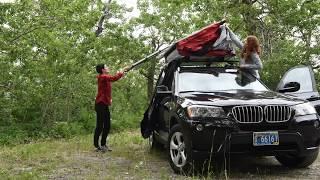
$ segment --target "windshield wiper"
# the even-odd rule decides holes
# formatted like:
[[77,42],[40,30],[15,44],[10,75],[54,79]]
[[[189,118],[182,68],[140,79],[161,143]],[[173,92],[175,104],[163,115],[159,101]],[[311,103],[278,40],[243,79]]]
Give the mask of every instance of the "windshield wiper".
[[[258,90],[250,89],[225,89],[227,90],[223,90],[207,91],[198,91],[194,90],[190,91],[181,91],[178,93],[208,93],[221,92],[236,91],[258,91]],[[266,91],[264,90],[259,90],[260,91]]]
[[195,93],[193,92],[198,93],[214,93],[211,91],[196,91],[192,90],[194,91],[181,91],[178,93]]
[[267,90],[263,90],[249,89],[229,89],[225,90],[220,90],[215,92],[222,92],[235,91],[258,91],[256,92],[263,91],[269,91]]

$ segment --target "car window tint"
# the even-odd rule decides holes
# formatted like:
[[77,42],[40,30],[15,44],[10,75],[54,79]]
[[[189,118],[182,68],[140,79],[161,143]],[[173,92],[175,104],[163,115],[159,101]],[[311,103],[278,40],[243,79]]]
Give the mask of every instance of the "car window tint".
[[298,82],[300,85],[300,89],[296,92],[295,93],[307,92],[311,92],[313,91],[313,87],[311,74],[308,67],[302,67],[300,68],[296,68],[289,71],[287,73],[283,79],[282,81],[281,88],[283,88],[283,86],[289,82]]
[[242,74],[228,73],[222,73],[212,74],[204,73],[188,72],[184,72],[179,74],[178,87],[180,92],[183,91],[215,91],[236,90],[249,89],[259,91],[266,91],[268,90],[264,85],[254,78],[250,76],[250,77]]

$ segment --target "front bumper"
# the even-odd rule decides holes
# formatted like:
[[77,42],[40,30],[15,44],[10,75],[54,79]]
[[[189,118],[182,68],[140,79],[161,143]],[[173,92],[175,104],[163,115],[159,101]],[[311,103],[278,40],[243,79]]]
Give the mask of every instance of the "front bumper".
[[[262,132],[258,129],[253,131],[244,131],[239,129],[218,127],[207,123],[202,123],[204,128],[200,131],[195,127],[202,122],[186,121],[181,122],[182,126],[182,130],[186,138],[187,143],[192,147],[192,154],[193,158],[197,158],[206,157],[211,154],[217,154],[222,153],[227,150],[231,154],[244,154],[253,155],[272,156],[287,153],[292,153],[301,156],[303,156],[318,150],[320,143],[320,128],[314,127],[314,121],[319,121],[318,116],[313,116],[313,119],[298,122],[294,120],[290,124],[286,130],[278,130],[279,138],[279,145],[257,146],[253,146],[253,132]],[[267,129],[262,131],[268,131]],[[230,135],[230,138],[227,136]]]

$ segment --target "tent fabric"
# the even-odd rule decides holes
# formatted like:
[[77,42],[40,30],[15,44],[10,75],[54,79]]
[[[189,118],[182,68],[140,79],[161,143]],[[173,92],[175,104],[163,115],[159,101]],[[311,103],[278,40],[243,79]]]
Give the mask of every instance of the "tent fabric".
[[180,54],[184,56],[189,56],[195,53],[201,52],[202,49],[203,51],[205,47],[211,44],[217,40],[219,38],[220,34],[220,24],[218,23],[214,24],[212,24],[208,26],[202,30],[182,40],[177,43],[177,49],[179,53]]
[[165,54],[167,64],[168,63],[176,59],[180,59],[184,57],[196,56],[215,57],[220,57],[233,56],[235,55],[235,51],[233,47],[233,43],[230,37],[230,32],[231,30],[221,23],[214,23],[191,35],[179,41],[170,47],[168,51]]
[[232,54],[230,55],[235,55],[235,51],[233,47],[234,42],[233,41],[231,37],[232,32],[229,28],[224,25],[222,25],[220,26],[221,32],[219,38],[217,39],[213,45],[213,48],[211,48],[215,51],[224,51],[230,53]]

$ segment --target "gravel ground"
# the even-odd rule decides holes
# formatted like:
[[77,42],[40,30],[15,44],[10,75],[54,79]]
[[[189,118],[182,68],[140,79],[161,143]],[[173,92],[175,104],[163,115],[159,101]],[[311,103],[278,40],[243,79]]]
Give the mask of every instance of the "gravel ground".
[[302,169],[291,169],[283,166],[273,157],[243,157],[239,156],[231,157],[230,173],[227,176],[223,175],[218,176],[214,175],[214,171],[202,176],[188,176],[178,175],[173,172],[167,160],[166,153],[158,151],[152,153],[142,146],[141,149],[136,149],[136,152],[128,156],[128,154],[122,156],[118,156],[124,152],[115,152],[116,151],[121,151],[117,147],[114,152],[107,153],[87,152],[70,157],[72,159],[72,163],[60,167],[47,178],[52,179],[86,179],[92,176],[82,176],[95,171],[94,179],[98,177],[102,179],[211,179],[215,178],[222,179],[320,179],[320,157],[310,167]]
[[257,157],[231,156],[230,174],[217,176],[212,170],[207,174],[187,176],[178,175],[173,172],[168,162],[166,153],[163,151],[156,151],[150,152],[148,142],[140,137],[139,131],[112,134],[110,142],[114,151],[103,153],[94,151],[92,144],[92,135],[78,137],[68,140],[63,140],[44,141],[27,144],[23,144],[13,147],[4,147],[0,148],[0,179],[114,179],[118,180],[127,179],[156,179],[154,180],[163,179],[227,179],[320,179],[320,156],[310,167],[302,169],[291,169],[281,166],[274,157]]

